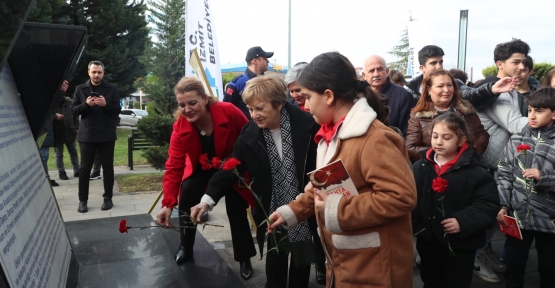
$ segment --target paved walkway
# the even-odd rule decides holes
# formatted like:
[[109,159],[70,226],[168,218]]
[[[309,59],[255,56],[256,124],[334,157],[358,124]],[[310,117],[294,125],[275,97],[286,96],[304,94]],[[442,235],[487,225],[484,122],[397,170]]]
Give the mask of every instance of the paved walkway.
[[[65,181],[59,180],[57,171],[49,171],[50,177],[61,185],[53,188],[64,222],[114,217],[119,218],[129,215],[146,214],[160,192],[154,191],[127,193],[120,193],[117,183],[114,184],[113,209],[106,211],[101,211],[103,188],[102,180],[91,180],[88,205],[89,210],[86,214],[77,212],[78,204],[78,179],[74,178]],[[233,260],[233,253],[229,225],[223,198],[209,215],[208,223],[223,224],[223,228],[207,226],[203,229],[199,227],[199,231],[224,260],[246,287],[264,287],[265,281],[265,260],[259,260],[258,255],[252,258],[254,275],[250,280],[246,281],[240,278],[238,263]],[[530,253],[525,281],[525,287],[539,287],[539,275],[537,271],[537,254],[534,246]],[[126,166],[120,166],[114,167],[116,175],[129,174],[158,173],[159,171],[147,165],[135,165],[132,171]],[[504,282],[497,284],[488,283],[474,276],[471,287],[475,288],[480,287],[496,288],[505,287]],[[495,235],[493,241],[494,251],[501,252],[505,237],[498,231]],[[419,270],[415,268],[414,275],[414,288],[422,287]],[[323,287],[315,283],[314,269],[311,269],[310,288]],[[152,218],[156,220],[156,216],[162,205],[158,203],[151,214]]]

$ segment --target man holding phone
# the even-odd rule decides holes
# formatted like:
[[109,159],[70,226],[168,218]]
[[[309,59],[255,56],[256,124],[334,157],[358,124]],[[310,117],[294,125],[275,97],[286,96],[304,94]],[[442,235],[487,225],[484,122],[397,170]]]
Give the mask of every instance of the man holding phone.
[[91,61],[88,66],[88,74],[91,79],[76,87],[72,105],[72,110],[74,114],[82,116],[79,128],[78,140],[80,144],[81,164],[81,169],[79,175],[79,202],[78,212],[84,213],[88,211],[87,205],[89,190],[89,177],[93,164],[96,151],[98,150],[100,154],[103,169],[104,187],[104,201],[100,210],[107,210],[111,209],[113,205],[112,200],[114,180],[114,171],[113,167],[114,151],[116,136],[116,126],[114,121],[119,114],[121,110],[119,103],[119,94],[115,86],[103,80],[104,72],[104,66],[102,62],[98,61]]

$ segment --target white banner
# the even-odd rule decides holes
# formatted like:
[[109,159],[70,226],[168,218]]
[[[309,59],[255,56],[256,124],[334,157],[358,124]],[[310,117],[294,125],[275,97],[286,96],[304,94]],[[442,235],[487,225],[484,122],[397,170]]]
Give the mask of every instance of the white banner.
[[24,109],[9,67],[6,63],[0,73],[0,160],[0,219],[0,262],[10,287],[65,287],[70,263],[71,249],[67,235],[49,181],[45,173],[37,146],[30,129]]
[[196,47],[208,81],[214,94],[221,100],[223,99],[223,91],[221,69],[216,33],[216,29],[213,20],[212,11],[209,0],[186,0],[186,42],[185,47],[186,55],[186,67],[185,76],[191,76],[195,75],[194,71],[189,62],[190,55],[193,49]]
[[408,30],[409,46],[409,64],[407,70],[407,75],[412,75],[412,79],[422,74],[419,68],[420,64],[418,58],[418,52],[425,46],[433,44],[433,36],[430,29],[425,25],[421,22],[417,20],[409,21],[407,25]]

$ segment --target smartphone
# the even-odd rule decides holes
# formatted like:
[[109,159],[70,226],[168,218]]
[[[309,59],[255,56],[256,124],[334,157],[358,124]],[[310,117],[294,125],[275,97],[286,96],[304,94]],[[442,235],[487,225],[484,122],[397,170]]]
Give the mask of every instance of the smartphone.
[[91,92],[91,96],[94,97],[99,97],[99,93],[97,92]]

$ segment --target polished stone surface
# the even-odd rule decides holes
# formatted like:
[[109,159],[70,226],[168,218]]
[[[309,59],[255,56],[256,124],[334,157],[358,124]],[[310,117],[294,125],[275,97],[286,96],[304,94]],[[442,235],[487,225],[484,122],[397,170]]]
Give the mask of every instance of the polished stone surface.
[[[179,235],[175,230],[157,228],[139,229],[130,229],[128,233],[121,234],[118,230],[121,218],[107,218],[90,220],[77,221],[66,223],[67,232],[77,260],[80,266],[78,287],[245,287],[216,251],[204,238],[200,232],[196,234],[194,250],[194,260],[178,266],[173,259],[173,255],[179,245]],[[150,214],[125,216],[128,225],[141,226],[155,225]]]

